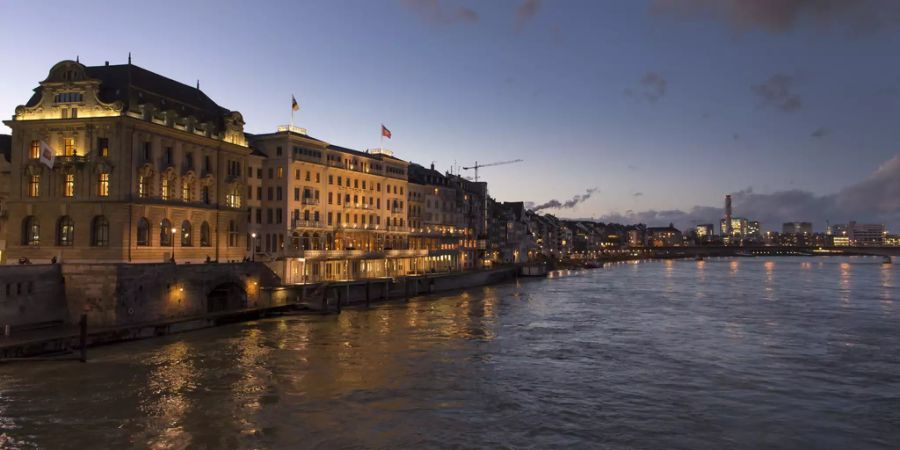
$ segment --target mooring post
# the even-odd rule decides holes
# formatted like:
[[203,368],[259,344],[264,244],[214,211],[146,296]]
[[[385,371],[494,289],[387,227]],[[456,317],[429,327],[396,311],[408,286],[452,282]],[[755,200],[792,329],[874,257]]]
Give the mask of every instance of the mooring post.
[[87,314],[82,314],[79,322],[80,328],[80,361],[84,363],[87,359]]

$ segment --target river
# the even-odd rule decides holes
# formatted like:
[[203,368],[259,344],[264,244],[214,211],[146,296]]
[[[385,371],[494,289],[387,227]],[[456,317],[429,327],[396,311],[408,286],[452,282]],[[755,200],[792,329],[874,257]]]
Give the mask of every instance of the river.
[[585,271],[379,305],[368,310],[347,308],[341,315],[283,317],[92,349],[87,362],[39,362],[0,365],[0,446],[7,448],[830,448],[888,448],[900,444],[900,267],[874,258],[810,257],[802,258],[743,258],[626,263]]

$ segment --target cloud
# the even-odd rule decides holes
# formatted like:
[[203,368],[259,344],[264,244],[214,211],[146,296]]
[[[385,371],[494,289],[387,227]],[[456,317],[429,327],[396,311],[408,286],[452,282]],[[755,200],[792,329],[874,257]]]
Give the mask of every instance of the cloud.
[[536,15],[540,5],[540,0],[526,0],[516,9],[516,23],[517,29],[521,30],[527,22],[531,20]]
[[576,195],[569,200],[562,202],[554,199],[539,205],[533,207],[533,202],[529,202],[532,206],[528,207],[535,212],[546,209],[567,209],[572,208],[581,203],[587,200],[600,189],[596,188],[591,188],[586,190],[586,194]]
[[802,99],[791,91],[795,80],[792,76],[779,73],[772,76],[764,82],[760,84],[751,86],[751,91],[757,95],[762,101],[763,106],[767,106],[776,108],[786,112],[792,112],[802,108]]
[[644,195],[642,192],[636,192],[632,194],[634,198],[640,197]]
[[439,24],[464,23],[473,23],[479,21],[479,16],[474,10],[465,7],[461,7],[449,10],[445,9],[440,0],[401,0],[402,4],[414,12],[427,22]]
[[[871,175],[864,180],[844,188],[834,194],[818,195],[805,190],[793,189],[764,194],[748,189],[732,193],[734,216],[760,221],[763,229],[780,230],[782,223],[790,221],[811,221],[817,230],[823,231],[826,219],[833,223],[845,223],[851,220],[886,224],[895,232],[900,226],[900,153],[884,163]],[[723,206],[707,206],[699,205],[687,210],[650,210],[637,212],[613,213],[598,217],[599,221],[629,224],[642,223],[652,226],[663,226],[671,222],[681,229],[688,229],[700,223],[718,223],[723,214]]]
[[825,128],[820,127],[812,132],[810,136],[814,138],[822,138],[826,136],[829,132],[829,130]]
[[643,98],[652,103],[655,103],[666,95],[668,82],[663,76],[656,72],[650,71],[643,76],[639,82],[637,91],[631,88],[625,89],[625,94],[630,97],[634,97]]
[[653,14],[690,19],[699,18],[727,22],[739,33],[758,30],[777,34],[789,32],[803,25],[809,25],[817,29],[842,28],[855,35],[875,32],[900,25],[900,3],[892,0],[655,0],[651,3],[650,10]]

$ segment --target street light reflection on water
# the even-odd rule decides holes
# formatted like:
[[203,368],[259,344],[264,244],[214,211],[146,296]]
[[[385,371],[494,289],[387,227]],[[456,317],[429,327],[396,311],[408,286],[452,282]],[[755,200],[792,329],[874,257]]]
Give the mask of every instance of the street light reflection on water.
[[[347,310],[339,315],[289,316],[94,349],[87,364],[51,363],[0,366],[0,442],[3,448],[254,448],[613,447],[688,448],[740,442],[750,447],[889,447],[900,392],[880,388],[900,371],[900,354],[881,350],[900,347],[894,265],[879,265],[866,258],[779,259],[745,258],[738,260],[711,257],[705,261],[665,261],[619,264],[551,279],[534,279]],[[843,297],[853,297],[852,307],[843,304]]]

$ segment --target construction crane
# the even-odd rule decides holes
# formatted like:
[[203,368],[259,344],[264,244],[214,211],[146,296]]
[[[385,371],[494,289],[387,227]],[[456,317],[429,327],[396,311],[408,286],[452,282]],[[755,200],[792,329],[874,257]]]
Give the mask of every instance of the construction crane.
[[479,168],[510,164],[521,162],[524,160],[520,159],[516,159],[516,160],[496,162],[492,163],[484,164],[480,164],[476,161],[474,165],[470,167],[463,167],[462,170],[470,170],[474,169],[474,181],[478,183],[479,177],[478,172]]

